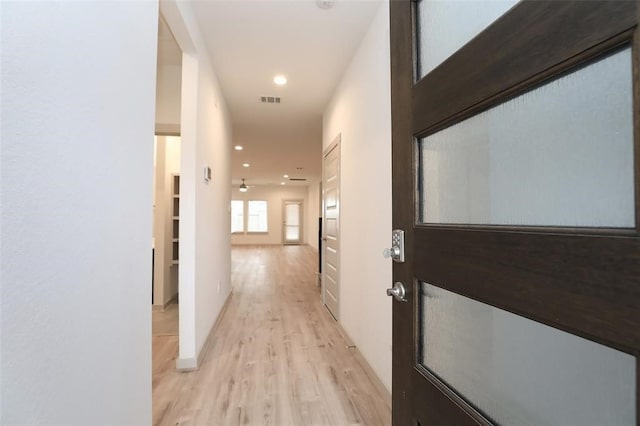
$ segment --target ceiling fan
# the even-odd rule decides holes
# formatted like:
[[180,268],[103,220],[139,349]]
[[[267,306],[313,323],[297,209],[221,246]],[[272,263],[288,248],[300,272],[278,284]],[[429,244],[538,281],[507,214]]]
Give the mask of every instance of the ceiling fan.
[[239,191],[242,192],[247,192],[249,188],[250,187],[246,185],[245,180],[246,179],[242,178],[242,182],[240,186],[239,187]]

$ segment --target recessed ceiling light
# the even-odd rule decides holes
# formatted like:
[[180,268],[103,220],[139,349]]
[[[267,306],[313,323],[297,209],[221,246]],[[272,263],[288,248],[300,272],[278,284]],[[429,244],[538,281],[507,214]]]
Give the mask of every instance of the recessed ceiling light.
[[289,175],[285,174],[284,176],[283,174],[283,178],[289,178]]
[[325,10],[331,9],[334,5],[334,1],[328,0],[316,0],[316,4],[318,8]]
[[281,185],[285,185],[285,182],[281,182]]
[[241,145],[237,145],[233,148],[238,151],[244,150],[243,149],[243,147]]
[[243,163],[243,167],[247,168],[251,166],[250,165],[249,163]]
[[276,75],[273,80],[276,85],[282,86],[286,84],[287,83],[287,79],[285,76],[281,75]]

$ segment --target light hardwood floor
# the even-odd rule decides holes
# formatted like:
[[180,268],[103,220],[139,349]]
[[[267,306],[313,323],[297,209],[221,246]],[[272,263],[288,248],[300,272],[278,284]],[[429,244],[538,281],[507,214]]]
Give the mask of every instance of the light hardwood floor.
[[273,425],[278,426],[301,425],[390,425],[391,419],[390,407],[384,394],[370,377],[342,337],[336,324],[321,304],[315,275],[316,253],[306,246],[274,246],[270,247],[233,247],[232,266],[233,295],[216,331],[213,342],[197,372],[176,373],[177,336],[153,337],[153,421],[155,425]]
[[172,303],[164,310],[152,310],[152,336],[178,336],[178,303]]

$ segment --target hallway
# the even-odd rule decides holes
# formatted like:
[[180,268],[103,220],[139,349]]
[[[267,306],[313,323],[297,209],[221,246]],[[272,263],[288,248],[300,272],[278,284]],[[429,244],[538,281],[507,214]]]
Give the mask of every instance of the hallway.
[[391,418],[389,400],[369,376],[341,335],[336,323],[321,304],[315,274],[316,252],[306,246],[252,246],[232,248],[232,276],[233,292],[217,327],[212,345],[204,356],[200,370],[182,374],[175,371],[178,336],[153,336],[153,425],[234,425],[238,424],[283,426],[292,425],[389,425]]

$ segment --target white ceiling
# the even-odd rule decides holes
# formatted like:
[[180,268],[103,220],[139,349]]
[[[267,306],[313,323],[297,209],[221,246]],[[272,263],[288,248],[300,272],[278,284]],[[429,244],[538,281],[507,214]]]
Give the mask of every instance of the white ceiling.
[[[336,0],[332,8],[325,10],[319,8],[314,0],[273,1],[219,0],[199,0],[192,3],[231,114],[234,143],[244,146],[244,151],[232,151],[232,178],[235,183],[246,177],[248,184],[278,184],[284,180],[281,175],[312,179],[321,177],[322,129],[322,114],[342,74],[348,65],[381,2],[380,0]],[[280,96],[282,101],[278,105],[260,103],[260,96]],[[287,86],[279,87],[272,82],[275,74],[284,74],[288,80]],[[250,169],[241,167],[244,162],[251,163]]]

